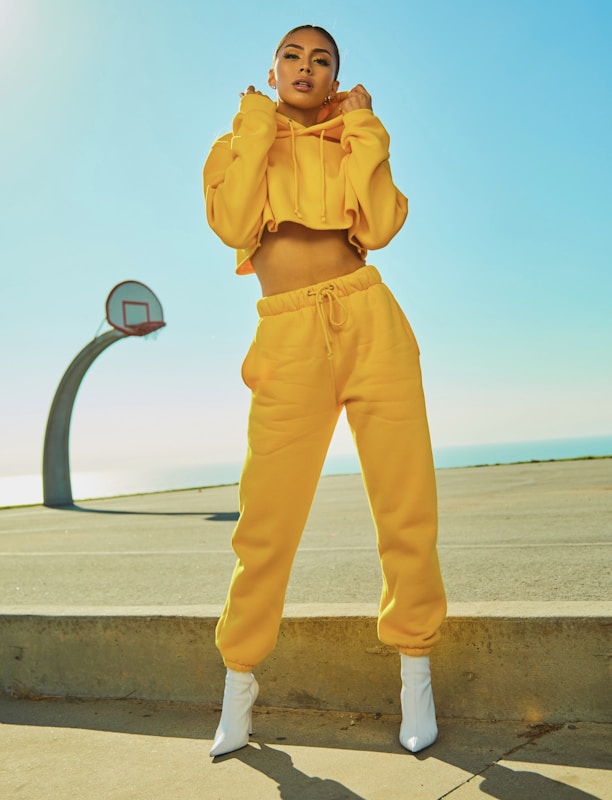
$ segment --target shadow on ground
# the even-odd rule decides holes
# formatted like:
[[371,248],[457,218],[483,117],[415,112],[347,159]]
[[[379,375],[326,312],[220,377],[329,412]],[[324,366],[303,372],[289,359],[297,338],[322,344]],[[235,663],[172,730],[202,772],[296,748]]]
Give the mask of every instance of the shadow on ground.
[[[407,754],[397,741],[399,718],[394,715],[267,709],[256,709],[254,716],[255,733],[249,746],[235,753],[215,759],[210,766],[234,759],[263,774],[276,783],[280,800],[366,800],[336,780],[306,774],[295,766],[289,748],[298,748],[364,751],[399,756],[421,762],[433,759],[459,768],[469,774],[459,786],[478,780],[480,792],[497,800],[538,799],[543,800],[601,800],[596,796],[542,774],[546,766],[559,765],[576,769],[605,770],[610,768],[610,726],[581,724],[528,726],[520,722],[489,722],[440,719],[440,737],[432,747],[417,755]],[[220,709],[185,703],[169,703],[129,700],[97,700],[85,701],[2,697],[0,701],[0,723],[7,725],[72,728],[156,737],[206,740],[206,752],[218,722]]]

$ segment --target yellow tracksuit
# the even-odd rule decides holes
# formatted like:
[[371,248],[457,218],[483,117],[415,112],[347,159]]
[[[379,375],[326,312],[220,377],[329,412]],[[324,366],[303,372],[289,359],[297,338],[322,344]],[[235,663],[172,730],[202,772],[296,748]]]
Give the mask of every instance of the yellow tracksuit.
[[[353,273],[319,285],[260,299],[257,333],[243,365],[243,379],[252,392],[247,455],[240,483],[240,518],[231,541],[238,558],[224,609],[217,627],[217,643],[227,667],[247,672],[262,661],[275,646],[289,575],[337,419],[344,406],[355,439],[377,533],[383,580],[378,630],[381,640],[410,655],[427,655],[437,640],[446,607],[436,548],[437,524],[436,487],[416,339],[401,309],[373,266],[366,266]],[[273,234],[287,220],[315,230],[347,230],[347,239],[365,259],[368,250],[382,247],[402,228],[409,202],[393,184],[389,163],[389,137],[380,120],[367,108],[340,114],[341,95],[323,109],[319,122],[307,128],[277,112],[275,104],[265,96],[249,93],[243,97],[231,131],[214,142],[205,164],[203,178],[207,221],[224,242],[237,250],[237,273],[252,273],[251,259],[265,230]]]

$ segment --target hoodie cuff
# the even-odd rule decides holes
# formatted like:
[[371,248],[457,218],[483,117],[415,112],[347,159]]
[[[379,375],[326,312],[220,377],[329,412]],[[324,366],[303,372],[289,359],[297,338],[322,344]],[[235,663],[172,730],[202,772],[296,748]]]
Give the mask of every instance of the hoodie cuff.
[[362,109],[354,109],[343,114],[343,118],[346,126],[348,120],[349,124],[356,123],[358,124],[367,121],[374,117],[374,113],[372,109],[364,108]]
[[347,145],[347,140],[354,142],[361,140],[379,148],[381,158],[387,158],[390,142],[389,135],[379,118],[375,116],[371,109],[355,109],[344,114],[344,129],[341,140],[345,150]]

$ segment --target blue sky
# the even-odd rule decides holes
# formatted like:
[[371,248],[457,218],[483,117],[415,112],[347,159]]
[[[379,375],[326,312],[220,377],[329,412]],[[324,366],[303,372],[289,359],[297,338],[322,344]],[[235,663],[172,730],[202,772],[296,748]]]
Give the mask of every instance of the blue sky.
[[[99,331],[108,292],[118,283],[131,278],[149,285],[161,300],[168,325],[155,340],[126,340],[113,345],[95,362],[82,385],[73,415],[71,453],[73,470],[153,463],[171,465],[242,460],[249,397],[240,380],[240,365],[255,325],[256,278],[235,276],[233,255],[206,226],[201,193],[201,168],[213,139],[230,128],[241,91],[251,82],[264,90],[273,48],[287,29],[305,22],[324,25],[337,37],[342,56],[341,89],[363,82],[390,134],[394,180],[410,199],[409,221],[387,249],[369,254],[404,307],[419,338],[433,441],[436,446],[612,434],[611,108],[612,5],[605,0],[457,0],[352,2],[342,14],[334,3],[310,2],[307,14],[277,2],[217,4],[187,0],[0,0],[0,269],[2,274],[0,432],[0,476],[39,472],[46,417],[55,389],[69,362]],[[347,431],[341,424],[332,451],[351,450]]]

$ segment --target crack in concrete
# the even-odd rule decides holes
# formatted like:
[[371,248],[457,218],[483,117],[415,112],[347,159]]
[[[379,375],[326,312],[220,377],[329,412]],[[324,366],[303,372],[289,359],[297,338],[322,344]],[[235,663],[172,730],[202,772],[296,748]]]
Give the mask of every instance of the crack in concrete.
[[525,741],[506,751],[493,761],[485,766],[482,770],[472,775],[436,799],[437,800],[443,800],[451,795],[476,778],[482,776],[490,769],[517,752],[528,746],[537,740],[551,733],[561,730],[565,724],[555,724],[543,723],[535,725],[525,732],[517,735],[520,738],[525,738]]

